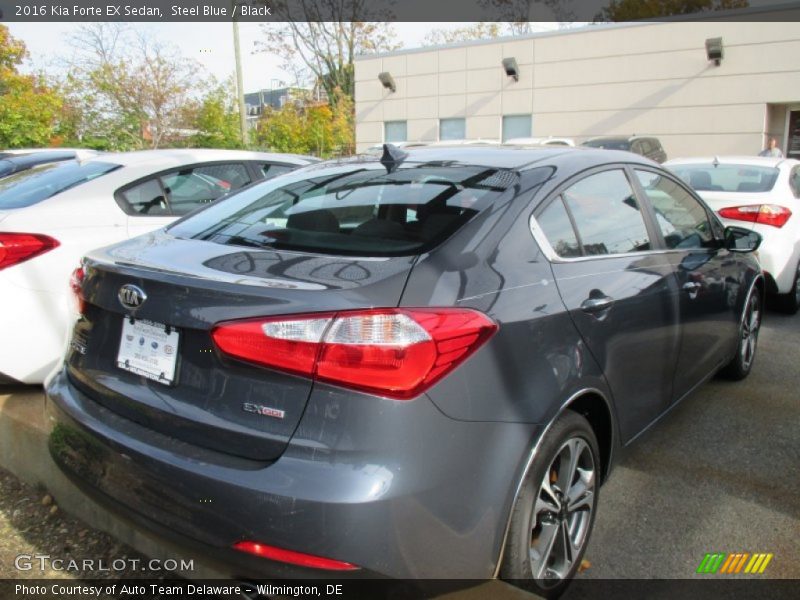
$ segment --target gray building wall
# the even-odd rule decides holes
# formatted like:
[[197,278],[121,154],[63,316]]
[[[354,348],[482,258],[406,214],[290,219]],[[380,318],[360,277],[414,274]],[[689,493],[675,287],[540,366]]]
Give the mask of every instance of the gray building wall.
[[[547,34],[404,51],[376,57],[360,57],[356,62],[356,139],[359,152],[383,141],[385,121],[407,121],[408,141],[437,141],[440,118],[465,117],[467,138],[500,139],[503,115],[532,114],[532,136],[566,136],[581,141],[594,136],[616,134],[656,135],[671,157],[711,154],[755,154],[763,147],[766,135],[776,135],[785,149],[789,110],[800,110],[800,24],[796,22],[710,22],[702,21],[596,26]],[[705,39],[723,37],[725,56],[719,67],[706,59]],[[520,69],[519,82],[506,76],[501,66],[502,58],[515,57]],[[377,75],[384,70],[392,74],[398,89],[393,93],[382,87]]]

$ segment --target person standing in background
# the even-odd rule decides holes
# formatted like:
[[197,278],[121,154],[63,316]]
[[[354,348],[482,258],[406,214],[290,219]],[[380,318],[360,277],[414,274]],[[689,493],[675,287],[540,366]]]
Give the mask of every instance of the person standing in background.
[[783,158],[783,153],[777,145],[777,139],[773,137],[769,138],[767,147],[759,153],[759,156],[766,157]]

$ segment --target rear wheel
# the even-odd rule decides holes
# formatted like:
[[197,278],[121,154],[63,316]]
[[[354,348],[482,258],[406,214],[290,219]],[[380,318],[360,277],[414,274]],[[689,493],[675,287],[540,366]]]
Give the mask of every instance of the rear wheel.
[[600,469],[598,445],[593,430],[585,417],[567,410],[554,424],[543,439],[537,459],[526,477],[514,508],[500,573],[502,578],[545,597],[552,598],[561,594],[579,567],[593,527],[597,503]]
[[735,357],[719,373],[730,380],[741,380],[749,375],[756,355],[758,336],[760,329],[762,312],[761,303],[761,297],[758,289],[754,287],[751,291],[745,305],[739,330],[739,342]]
[[788,293],[779,295],[777,297],[777,305],[780,310],[788,314],[796,314],[800,308],[800,263],[798,263],[795,272],[792,289]]

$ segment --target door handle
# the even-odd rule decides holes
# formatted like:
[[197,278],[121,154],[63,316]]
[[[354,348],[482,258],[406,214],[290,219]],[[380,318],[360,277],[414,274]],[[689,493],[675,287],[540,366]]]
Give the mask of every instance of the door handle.
[[613,298],[606,296],[600,297],[592,297],[588,298],[582,302],[581,307],[583,311],[591,313],[595,312],[599,312],[608,308],[613,304]]

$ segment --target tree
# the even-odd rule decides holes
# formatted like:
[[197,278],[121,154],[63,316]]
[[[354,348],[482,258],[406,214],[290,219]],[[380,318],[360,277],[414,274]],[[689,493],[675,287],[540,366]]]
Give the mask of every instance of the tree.
[[354,148],[353,100],[339,89],[333,91],[336,100],[331,103],[288,102],[280,109],[267,108],[259,121],[255,137],[257,144],[274,151],[315,155],[325,157],[353,154]]
[[20,74],[17,69],[27,55],[27,51],[23,42],[12,37],[5,26],[0,25],[0,147],[46,146],[50,144],[55,132],[62,101],[56,90],[48,86],[43,76]]
[[152,40],[127,26],[117,23],[95,23],[82,26],[70,41],[75,54],[69,61],[70,73],[63,84],[74,112],[72,129],[80,141],[85,136],[98,140],[105,140],[107,149],[137,149],[147,147],[156,148],[169,141],[175,130],[186,126],[184,107],[189,103],[199,69],[198,63],[184,57],[174,48]]
[[522,23],[502,22],[480,22],[453,29],[435,29],[430,31],[423,40],[423,45],[442,45],[471,40],[490,39],[498,37],[519,35],[530,31],[530,24],[526,22]]
[[749,6],[749,0],[612,0],[597,18],[608,21],[624,21],[662,17],[673,15],[689,14],[707,11],[713,11],[743,8]]
[[224,85],[212,80],[208,85],[209,90],[197,105],[190,110],[191,114],[187,119],[190,128],[198,131],[191,138],[192,146],[199,147],[228,148],[233,149],[242,147],[242,142],[239,122],[238,107],[235,99],[230,92],[234,88],[231,81]]
[[[265,40],[258,42],[261,51],[272,53],[285,57],[283,69],[295,75],[296,82],[322,86],[330,102],[334,103],[338,97],[334,90],[340,90],[345,96],[354,97],[354,59],[357,55],[397,49],[400,45],[395,42],[393,29],[390,23],[379,21],[377,14],[372,21],[363,18],[368,15],[368,0],[350,0],[346,2],[291,3],[286,0],[275,0],[272,4],[273,12],[285,22],[261,25]],[[362,20],[347,20],[357,14]]]

